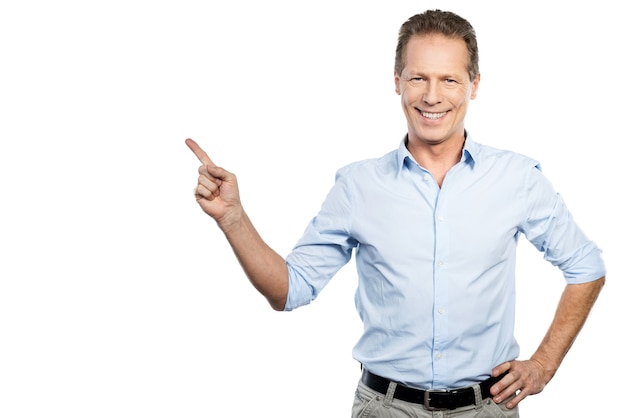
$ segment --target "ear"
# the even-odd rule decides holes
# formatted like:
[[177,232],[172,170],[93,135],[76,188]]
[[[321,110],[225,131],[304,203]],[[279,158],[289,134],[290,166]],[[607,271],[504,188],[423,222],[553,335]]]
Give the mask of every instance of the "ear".
[[470,98],[473,99],[475,99],[477,92],[480,80],[480,73],[478,73],[475,78],[475,79],[472,83],[472,90]]
[[400,85],[400,77],[394,69],[394,76],[395,90],[396,94],[400,95],[401,94]]

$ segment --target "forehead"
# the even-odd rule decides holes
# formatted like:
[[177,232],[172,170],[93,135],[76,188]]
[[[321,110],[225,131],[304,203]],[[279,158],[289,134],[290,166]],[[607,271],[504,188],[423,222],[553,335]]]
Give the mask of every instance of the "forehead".
[[469,59],[469,55],[465,43],[462,38],[456,37],[450,37],[439,34],[413,35],[406,45],[405,56],[404,71],[415,72],[429,72],[453,74],[467,74],[467,67]]

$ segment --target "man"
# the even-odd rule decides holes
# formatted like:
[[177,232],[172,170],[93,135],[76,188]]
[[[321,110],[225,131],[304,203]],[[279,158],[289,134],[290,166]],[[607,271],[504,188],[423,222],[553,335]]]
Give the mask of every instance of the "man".
[[[555,373],[583,325],[603,285],[606,270],[597,246],[584,235],[534,159],[475,143],[463,124],[471,100],[475,99],[480,80],[476,35],[470,23],[454,13],[432,10],[411,17],[400,29],[395,62],[395,88],[407,121],[408,132],[397,149],[380,158],[356,162],[338,170],[334,187],[291,253],[284,259],[262,240],[241,205],[235,175],[215,165],[191,138],[186,143],[201,161],[195,200],[220,226],[249,279],[276,310],[291,310],[311,302],[340,268],[355,254],[359,280],[355,301],[365,329],[353,352],[354,358],[362,364],[363,374],[354,399],[353,416],[385,417],[432,416],[432,410],[454,410],[456,416],[499,416],[518,417],[518,402],[541,391]],[[515,307],[515,254],[517,241],[521,233],[562,272],[567,284],[545,338],[529,360],[518,360],[519,346],[513,335]]]

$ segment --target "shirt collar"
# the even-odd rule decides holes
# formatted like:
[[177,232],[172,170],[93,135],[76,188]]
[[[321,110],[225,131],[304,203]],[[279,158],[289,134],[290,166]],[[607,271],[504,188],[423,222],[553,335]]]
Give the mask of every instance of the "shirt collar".
[[[479,152],[479,147],[473,140],[468,132],[465,130],[465,141],[461,161],[472,167],[474,166]],[[407,149],[406,145],[408,138],[408,134],[405,135],[400,143],[397,154],[397,164],[398,174],[403,167],[408,163],[419,165]]]

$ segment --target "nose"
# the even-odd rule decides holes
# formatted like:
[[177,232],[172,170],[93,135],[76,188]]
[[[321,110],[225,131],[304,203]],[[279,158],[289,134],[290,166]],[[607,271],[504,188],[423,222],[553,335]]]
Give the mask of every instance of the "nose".
[[441,102],[441,95],[439,83],[433,82],[428,82],[426,89],[422,98],[423,102],[429,105],[433,105]]

